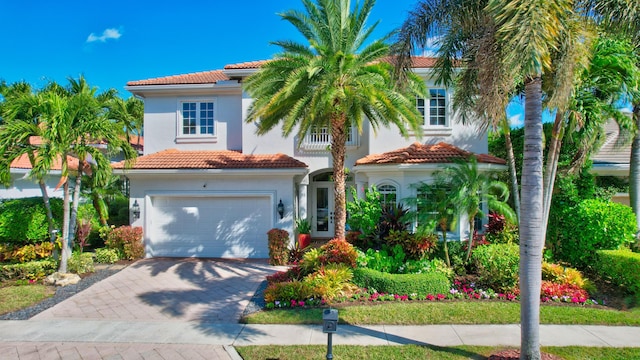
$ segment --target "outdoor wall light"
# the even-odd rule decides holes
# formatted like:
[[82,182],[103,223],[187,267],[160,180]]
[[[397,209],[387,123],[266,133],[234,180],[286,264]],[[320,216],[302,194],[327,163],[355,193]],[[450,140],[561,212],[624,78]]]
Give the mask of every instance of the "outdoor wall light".
[[284,203],[283,205],[281,198],[277,206],[277,211],[280,216],[280,219],[282,219],[284,214]]
[[137,201],[136,199],[131,207],[134,220],[136,220],[140,218],[140,207]]

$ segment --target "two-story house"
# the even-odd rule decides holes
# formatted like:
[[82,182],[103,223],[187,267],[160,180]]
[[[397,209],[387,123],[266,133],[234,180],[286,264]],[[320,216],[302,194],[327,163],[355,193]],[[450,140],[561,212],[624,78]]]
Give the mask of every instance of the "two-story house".
[[[143,226],[147,256],[247,257],[263,258],[268,256],[266,232],[272,228],[283,228],[292,233],[295,217],[306,217],[312,221],[312,237],[329,238],[334,237],[332,160],[328,147],[330,140],[328,129],[319,129],[301,138],[295,136],[283,137],[281,131],[273,131],[266,135],[256,136],[256,125],[245,121],[252,100],[243,89],[243,79],[258,71],[263,61],[226,65],[225,69],[128,82],[126,89],[145,101],[144,119],[145,139],[144,154],[129,169],[122,163],[115,165],[116,172],[129,178],[133,226]],[[417,194],[412,184],[430,180],[434,172],[458,158],[467,158],[471,153],[482,154],[487,153],[487,135],[457,122],[451,108],[451,90],[434,85],[429,78],[436,59],[416,56],[413,60],[413,70],[424,78],[429,88],[429,98],[416,100],[416,106],[424,116],[423,134],[419,143],[415,135],[405,140],[395,128],[384,128],[375,133],[365,126],[362,132],[352,131],[348,139],[346,166],[349,170],[348,186],[355,187],[360,197],[369,186],[376,186],[386,201],[400,201]],[[485,170],[505,168],[503,160],[487,155],[478,155],[480,167]],[[467,237],[463,218],[453,235],[459,238]]]

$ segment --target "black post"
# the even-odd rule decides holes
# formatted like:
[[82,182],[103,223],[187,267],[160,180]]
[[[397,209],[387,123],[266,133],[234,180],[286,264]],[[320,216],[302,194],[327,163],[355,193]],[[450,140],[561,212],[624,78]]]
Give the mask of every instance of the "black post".
[[332,333],[328,333],[328,345],[326,358],[327,360],[331,360],[333,359],[332,348]]

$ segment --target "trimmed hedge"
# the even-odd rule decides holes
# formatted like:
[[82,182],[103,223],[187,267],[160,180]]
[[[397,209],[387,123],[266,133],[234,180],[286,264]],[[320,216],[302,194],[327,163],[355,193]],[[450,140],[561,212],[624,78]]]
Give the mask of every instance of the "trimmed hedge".
[[0,265],[0,280],[35,280],[44,277],[57,271],[58,263],[56,260],[47,260],[34,261],[18,264]]
[[[17,199],[2,201],[0,204],[0,243],[5,243],[19,245],[33,244],[38,242],[49,241],[48,224],[46,217],[46,211],[41,197],[35,197],[31,198]],[[52,210],[55,226],[61,229],[60,219],[62,219],[63,207],[62,200],[57,198],[51,198],[50,203]]]
[[435,272],[431,273],[413,274],[389,274],[366,268],[358,268],[354,270],[354,276],[353,281],[358,286],[370,289],[374,289],[381,293],[388,293],[402,295],[408,295],[414,293],[421,295],[434,294],[444,294],[448,293],[451,287],[451,283],[444,274]]
[[626,249],[621,250],[605,250],[597,251],[597,261],[594,267],[598,271],[600,276],[608,278],[617,285],[625,287],[632,294],[640,294],[640,254],[632,252]]

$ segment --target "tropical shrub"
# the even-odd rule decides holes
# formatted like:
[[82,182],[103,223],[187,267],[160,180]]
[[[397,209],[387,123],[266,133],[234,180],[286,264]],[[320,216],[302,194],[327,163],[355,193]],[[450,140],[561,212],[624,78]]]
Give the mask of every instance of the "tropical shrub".
[[68,271],[78,274],[82,274],[92,272],[95,270],[94,266],[93,253],[84,253],[74,252],[68,260]]
[[112,264],[120,260],[117,249],[100,248],[95,250],[95,254],[96,262],[106,264]]
[[382,207],[380,219],[377,225],[377,236],[379,236],[381,240],[385,241],[391,231],[400,232],[406,231],[410,224],[412,219],[408,217],[409,210],[401,204],[392,202],[382,205]]
[[488,222],[485,226],[485,231],[484,233],[486,241],[492,244],[519,244],[519,233],[516,225],[508,221],[505,216],[497,213],[491,212],[488,216]]
[[312,290],[312,296],[315,298],[320,298],[331,301],[337,297],[345,297],[350,296],[359,288],[351,283],[353,276],[352,269],[344,264],[330,264],[311,274],[310,274],[304,278],[303,282],[309,284]]
[[314,248],[307,251],[303,254],[302,259],[299,265],[301,267],[302,271],[305,275],[313,272],[319,269],[322,265],[320,257],[322,254],[321,250],[317,248]]
[[34,261],[24,263],[16,264],[0,265],[0,280],[37,280],[55,272],[57,269],[58,265],[57,261],[50,259]]
[[[7,200],[0,202],[0,243],[20,245],[31,244],[44,241],[49,241],[50,237],[48,231],[48,222],[46,216],[46,211],[41,197]],[[55,227],[60,229],[61,225],[58,219],[62,219],[62,200],[57,198],[51,198],[50,201]]]
[[143,232],[141,227],[121,226],[122,227],[115,228],[108,232],[105,244],[107,248],[116,249],[121,259],[132,260],[140,258],[144,255],[144,246],[142,240]]
[[274,228],[274,229],[269,230],[267,234],[268,236],[269,260],[269,264],[279,266],[288,264],[289,248],[289,234],[286,230]]
[[437,272],[441,273],[451,280],[456,276],[453,269],[446,265],[446,263],[441,259],[436,258],[432,260],[425,259],[417,260],[410,260],[408,261],[398,269],[398,273],[405,274],[416,274],[433,272]]
[[596,250],[614,250],[628,246],[634,242],[634,237],[637,230],[635,215],[630,207],[620,204],[593,199],[582,201],[563,215],[561,226],[558,230],[559,234],[557,243],[554,250],[555,257],[568,262],[574,266],[584,269],[595,260]]
[[374,289],[378,292],[402,295],[417,294],[423,295],[430,294],[446,294],[449,290],[451,284],[449,280],[444,274],[437,272],[418,274],[393,274],[383,273],[372,269],[362,268],[358,268],[354,270],[354,283],[359,286],[370,290]]
[[345,240],[336,238],[331,240],[327,243],[320,247],[320,255],[318,259],[322,265],[333,264],[344,264],[351,268],[355,268],[357,255],[355,248]]
[[[451,267],[456,275],[460,276],[464,276],[468,273],[468,269],[469,263],[465,261],[466,251],[466,243],[459,241],[447,241],[448,249],[448,253],[450,261]],[[445,259],[446,257],[442,241],[440,241],[437,246],[434,255],[435,258]]]
[[573,268],[567,267],[562,266],[562,265],[544,262],[542,264],[542,279],[548,281],[558,284],[565,284],[574,285],[580,288],[584,288],[588,285],[587,281],[579,270]]
[[629,292],[633,294],[640,294],[640,254],[624,249],[622,250],[606,250],[598,251],[594,268],[598,272],[599,276],[609,280],[616,285],[624,287]]
[[405,230],[400,231],[391,230],[385,241],[391,246],[397,245],[401,246],[408,259],[417,260],[422,259],[425,255],[433,253],[435,250],[438,239],[437,235],[432,233],[423,235],[413,234]]
[[36,244],[30,244],[22,246],[10,245],[4,245],[0,246],[0,262],[23,263],[34,260],[43,259],[51,257],[54,249],[54,244],[48,241]]
[[280,271],[266,277],[268,284],[280,282],[284,282],[296,280],[302,280],[303,276],[303,272],[301,266],[293,266],[285,271]]
[[476,268],[478,279],[480,283],[500,292],[507,292],[512,290],[517,286],[519,278],[519,246],[514,244],[494,244],[490,245],[480,246],[475,249],[472,254],[472,260]]
[[367,249],[366,253],[358,252],[357,262],[358,266],[373,269],[381,272],[392,273],[398,273],[399,268],[404,265],[406,256],[401,246],[397,245],[391,247],[384,245],[381,250]]
[[279,282],[268,285],[264,292],[264,299],[267,303],[279,301],[284,302],[289,302],[292,300],[302,300],[307,299],[312,296],[312,288],[309,283],[296,280],[288,282]]

